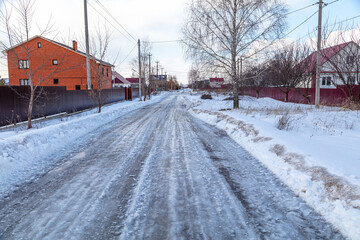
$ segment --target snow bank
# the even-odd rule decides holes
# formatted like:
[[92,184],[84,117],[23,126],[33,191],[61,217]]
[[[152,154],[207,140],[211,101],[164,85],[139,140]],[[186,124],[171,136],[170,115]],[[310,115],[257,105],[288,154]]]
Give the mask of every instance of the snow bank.
[[190,94],[186,97],[193,103],[190,111],[195,116],[225,131],[236,141],[246,149],[273,172],[297,194],[322,215],[345,235],[352,239],[360,239],[360,155],[359,151],[360,135],[360,112],[336,108],[325,107],[316,110],[313,106],[281,102],[269,98],[257,99],[249,97],[245,97],[240,100],[240,110],[230,110],[232,106],[232,101],[223,101],[227,97],[222,95],[213,96],[213,100],[201,100],[200,95]]
[[131,111],[159,101],[167,95],[165,94],[153,97],[151,101],[139,102],[137,98],[131,102],[122,102],[108,106],[104,106],[101,114],[96,113],[96,109],[68,117],[35,124],[33,129],[25,130],[22,127],[0,132],[0,197],[17,188],[20,184],[31,181],[38,176],[47,171],[47,169],[80,146],[90,140],[94,132],[105,127],[111,122]]

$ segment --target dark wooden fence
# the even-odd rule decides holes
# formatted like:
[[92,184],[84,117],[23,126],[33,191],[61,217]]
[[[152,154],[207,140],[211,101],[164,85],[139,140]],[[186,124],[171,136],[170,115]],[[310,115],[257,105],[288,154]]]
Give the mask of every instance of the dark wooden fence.
[[[95,99],[91,98],[87,90],[67,91],[65,87],[38,87],[35,94],[40,96],[36,99],[33,111],[33,118],[42,117],[64,112],[70,113],[90,108],[97,106]],[[0,87],[0,126],[2,126],[17,122],[25,121],[27,118],[28,100],[27,96],[29,95],[30,90],[28,86],[18,86],[8,87]],[[106,104],[115,102],[125,100],[125,88],[120,88],[118,89],[106,89],[102,91],[103,101]],[[138,93],[134,90],[132,98],[138,97]]]

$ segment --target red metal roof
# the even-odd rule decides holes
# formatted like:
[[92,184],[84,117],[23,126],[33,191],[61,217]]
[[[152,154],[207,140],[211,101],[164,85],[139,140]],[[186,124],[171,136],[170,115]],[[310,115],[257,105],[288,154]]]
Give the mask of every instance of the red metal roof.
[[120,84],[130,84],[130,82],[125,79],[122,75],[115,71],[113,71],[112,74],[112,83],[115,84],[113,83]]
[[[349,44],[352,42],[347,42],[338,45],[327,48],[321,50],[321,65],[322,65],[328,61],[328,59],[332,58],[335,55],[341,50]],[[306,64],[306,72],[309,73],[313,72],[316,67],[317,55],[317,51],[315,51],[302,61],[302,64]]]
[[[139,78],[126,78],[126,80],[132,83],[139,83]],[[142,78],[142,81],[144,81],[144,78]]]
[[224,79],[222,78],[210,78],[210,82],[224,82]]

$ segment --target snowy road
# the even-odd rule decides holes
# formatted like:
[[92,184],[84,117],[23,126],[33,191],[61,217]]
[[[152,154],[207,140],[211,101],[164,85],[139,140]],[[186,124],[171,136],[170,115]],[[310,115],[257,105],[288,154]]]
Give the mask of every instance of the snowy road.
[[180,95],[171,95],[161,102],[136,110],[94,133],[92,138],[80,149],[74,149],[73,153],[54,169],[18,190],[0,201],[0,239],[342,239],[342,236],[276,178],[254,158],[221,131],[192,117],[188,112],[185,98]]

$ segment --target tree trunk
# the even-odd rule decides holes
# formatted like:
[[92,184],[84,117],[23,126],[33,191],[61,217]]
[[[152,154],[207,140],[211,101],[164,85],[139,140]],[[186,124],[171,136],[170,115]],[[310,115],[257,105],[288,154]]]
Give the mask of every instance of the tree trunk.
[[101,91],[99,88],[98,97],[98,113],[101,113],[101,106],[102,108],[101,104],[102,106],[101,102],[102,104],[101,97]]
[[238,83],[235,81],[234,80],[233,87],[233,109],[238,109],[239,107],[239,100],[238,87]]
[[288,99],[289,91],[286,91],[285,94],[286,95],[285,98],[285,102],[288,102],[289,98]]
[[32,114],[34,102],[34,90],[33,86],[30,86],[30,91],[31,89],[29,102],[28,109],[28,115],[27,113],[28,119],[28,129],[31,129],[32,127],[32,121],[31,123],[32,118]]
[[311,104],[311,100],[309,95],[308,94],[304,94],[303,96],[306,100],[308,104]]
[[256,98],[259,99],[259,90],[256,90]]

